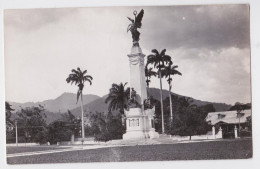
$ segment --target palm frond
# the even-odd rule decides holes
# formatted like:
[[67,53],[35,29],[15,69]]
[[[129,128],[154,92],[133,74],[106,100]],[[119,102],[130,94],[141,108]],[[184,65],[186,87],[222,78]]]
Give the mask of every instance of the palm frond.
[[91,85],[92,85],[92,81],[90,79],[86,79],[86,82],[87,80],[90,84]]
[[87,73],[87,70],[84,70],[82,73],[83,75]]
[[160,54],[158,53],[159,56],[162,57],[165,55],[166,49],[163,49]]
[[152,49],[151,52],[158,56],[159,54],[158,50],[154,49]]
[[171,65],[172,64],[171,57],[168,55],[163,55],[162,57],[162,61],[166,63],[167,64]]
[[84,76],[84,78],[88,79],[93,80],[93,77],[89,75],[85,75],[87,76]]

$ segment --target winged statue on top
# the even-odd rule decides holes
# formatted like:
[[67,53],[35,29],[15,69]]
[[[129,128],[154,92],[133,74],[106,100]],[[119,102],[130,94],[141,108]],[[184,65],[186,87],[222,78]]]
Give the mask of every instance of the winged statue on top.
[[135,45],[139,46],[138,42],[140,38],[138,37],[140,37],[140,33],[137,29],[137,28],[141,28],[142,24],[141,22],[143,17],[144,12],[143,8],[139,13],[137,16],[137,11],[134,11],[133,13],[135,17],[135,19],[130,19],[132,18],[126,17],[131,21],[131,25],[130,23],[127,29],[127,32],[130,31],[132,35],[133,43],[134,46],[137,46]]

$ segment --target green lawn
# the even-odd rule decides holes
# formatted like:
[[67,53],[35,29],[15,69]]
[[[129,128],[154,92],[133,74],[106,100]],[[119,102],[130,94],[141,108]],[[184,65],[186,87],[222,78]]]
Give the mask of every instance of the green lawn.
[[40,155],[20,157],[12,157],[7,159],[8,164],[21,164],[44,163],[52,163],[85,162],[106,162],[129,161],[152,161],[175,160],[194,160],[217,159],[246,159],[252,157],[252,139],[242,139],[240,140],[231,140],[206,142],[192,143],[178,144],[148,145],[136,146],[122,147],[106,148],[91,150],[87,150],[66,152]]

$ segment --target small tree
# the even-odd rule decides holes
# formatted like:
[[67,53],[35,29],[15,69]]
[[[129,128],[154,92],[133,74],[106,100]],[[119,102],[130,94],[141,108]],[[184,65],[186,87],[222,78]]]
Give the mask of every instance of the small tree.
[[12,111],[16,110],[11,108],[12,105],[9,104],[9,102],[5,102],[5,106],[6,118],[6,122],[8,122],[14,125],[12,120],[10,119],[12,114]]
[[[208,123],[204,120],[207,114],[207,113],[204,112],[210,110],[213,110],[209,108],[212,106],[203,106],[199,107],[193,104],[191,99],[185,97],[181,97],[175,96],[172,95],[172,100],[175,106],[173,108],[174,115],[173,118],[173,125],[170,125],[170,122],[166,121],[165,126],[165,132],[168,134],[186,136],[190,136],[190,140],[192,135],[206,134],[206,132],[210,129]],[[155,126],[157,131],[161,131],[160,124],[161,115],[160,112],[160,104],[157,103],[156,107],[155,116],[156,124]],[[169,107],[169,109],[165,109],[165,113],[164,116],[165,118],[170,117],[169,97],[164,100],[164,107]]]
[[45,132],[47,129],[47,125],[45,119],[47,117],[45,113],[44,112],[44,107],[40,105],[37,107],[31,107],[23,108],[16,113],[17,117],[15,120],[17,120],[18,126],[18,134],[24,138],[25,138],[25,141],[38,142],[39,138],[36,137],[38,137],[40,132]]
[[252,132],[252,116],[251,115],[246,118],[247,126],[250,132],[251,130]]
[[50,143],[51,144],[57,144],[57,142],[66,141],[70,141],[71,137],[71,136],[73,133],[73,132],[70,127],[71,126],[68,126],[66,122],[58,120],[55,121],[48,125],[48,140]]
[[97,112],[93,114],[92,114],[90,118],[90,130],[94,136],[96,141],[105,141],[117,139],[122,139],[122,136],[125,131],[125,129],[121,121],[121,116],[120,114],[116,115],[114,115],[110,112],[106,113],[108,114]]
[[15,110],[11,108],[12,104],[11,106],[8,102],[5,102],[5,106],[6,120],[6,140],[8,143],[10,138],[11,139],[13,137],[14,133],[14,129],[15,125],[13,121],[11,120],[12,112],[13,111]]
[[119,85],[117,84],[112,84],[112,86],[109,91],[109,94],[105,101],[105,103],[109,103],[108,110],[108,112],[110,112],[114,110],[120,110],[118,111],[122,114],[124,114],[124,109],[127,108],[127,104],[130,97],[130,89],[128,86],[125,90],[125,87],[127,83],[120,83]]
[[121,118],[122,123],[125,123],[124,118],[124,109],[127,109],[128,107],[128,102],[130,98],[130,89],[129,87],[125,88],[125,87],[127,83],[120,83],[119,85],[117,84],[112,84],[112,86],[109,91],[108,97],[106,98],[105,103],[109,103],[108,110],[108,112],[112,112],[114,110],[119,110]]
[[200,110],[195,106],[188,106],[181,119],[183,124],[179,129],[179,134],[182,135],[186,135],[190,136],[190,141],[192,135],[198,135],[205,134],[208,130],[206,129],[208,129],[207,125],[208,125],[204,119],[205,118],[202,118]]
[[[68,113],[62,115],[62,117],[61,121],[63,121],[73,133],[75,136],[79,136],[79,135],[81,120],[80,118],[76,118],[71,112],[72,111],[68,110]],[[86,128],[85,129],[86,131]]]

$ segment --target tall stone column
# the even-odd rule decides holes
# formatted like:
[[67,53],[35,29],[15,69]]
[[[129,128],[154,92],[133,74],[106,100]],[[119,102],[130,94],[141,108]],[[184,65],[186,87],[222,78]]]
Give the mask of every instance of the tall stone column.
[[126,132],[123,136],[123,140],[134,139],[159,138],[158,134],[152,126],[151,121],[153,121],[154,115],[154,109],[150,109],[144,110],[144,102],[147,98],[147,94],[145,78],[144,65],[144,59],[145,55],[142,52],[141,48],[137,45],[133,45],[132,49],[130,54],[128,54],[130,70],[130,87],[132,91],[132,87],[136,92],[136,100],[139,105],[139,107],[130,107],[129,110],[125,110],[126,120]]
[[145,55],[142,52],[141,48],[137,45],[132,47],[131,52],[132,53],[128,54],[130,70],[130,84],[131,92],[133,88],[136,92],[136,98],[135,98],[140,107],[138,107],[130,108],[129,110],[125,110],[126,120],[126,124],[127,131],[126,129],[126,134],[123,135],[123,139],[144,139],[148,137],[147,134],[146,128],[147,124],[146,125],[147,121],[144,113],[143,102],[147,98],[147,94],[146,90],[144,72],[144,59]]
[[133,46],[131,50],[131,54],[128,54],[129,59],[130,73],[130,85],[132,89],[133,87],[136,92],[137,96],[137,100],[140,105],[142,105],[144,100],[147,99],[147,94],[145,78],[144,65],[144,59],[145,55],[142,52],[141,48],[138,46]]

